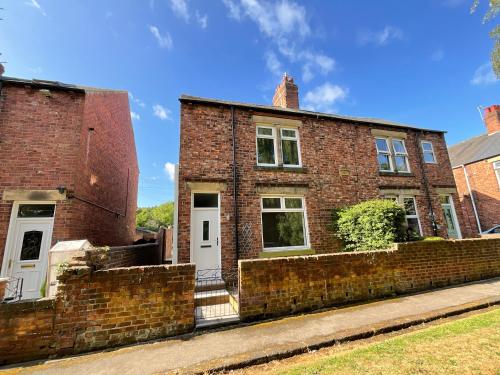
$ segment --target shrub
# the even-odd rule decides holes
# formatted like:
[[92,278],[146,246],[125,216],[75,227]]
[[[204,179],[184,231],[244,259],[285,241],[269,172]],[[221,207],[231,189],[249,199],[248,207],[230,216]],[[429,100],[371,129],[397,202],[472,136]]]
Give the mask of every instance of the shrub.
[[344,242],[346,251],[357,250],[363,251],[388,248],[395,242],[400,242],[406,240],[406,226],[404,209],[396,203],[390,200],[377,199],[377,200],[366,201],[347,208],[337,210],[333,212],[333,227],[338,237]]

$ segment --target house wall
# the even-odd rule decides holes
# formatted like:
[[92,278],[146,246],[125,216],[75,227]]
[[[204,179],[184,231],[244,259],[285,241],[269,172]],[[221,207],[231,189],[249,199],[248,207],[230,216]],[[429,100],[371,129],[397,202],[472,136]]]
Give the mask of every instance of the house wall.
[[[500,187],[494,171],[492,163],[487,160],[483,160],[469,164],[465,166],[469,180],[470,187],[475,201],[477,211],[481,225],[483,231],[500,224]],[[462,167],[456,167],[453,171],[459,195],[465,223],[469,236],[477,236],[479,232],[469,192],[467,186],[465,176]]]
[[[386,175],[379,173],[374,139],[370,129],[402,130],[395,129],[299,116],[292,118],[303,122],[299,130],[303,169],[293,171],[276,168],[256,167],[256,148],[254,115],[271,115],[236,108],[236,154],[238,177],[238,194],[240,259],[257,258],[262,250],[260,196],[256,189],[264,187],[282,187],[304,189],[311,249],[320,254],[339,250],[339,245],[328,230],[332,209],[381,196],[381,188],[405,188],[418,190],[417,205],[424,235],[433,235],[429,213],[429,203],[423,185],[421,168],[418,162],[420,149],[419,139],[432,140],[438,164],[425,164],[424,169],[428,180],[432,206],[438,223],[442,225],[438,234],[446,238],[446,229],[437,188],[455,189],[455,185],[443,134],[408,130],[406,144],[412,173],[408,176]],[[191,193],[189,182],[217,182],[227,186],[221,193],[222,264],[224,268],[236,268],[236,256],[234,234],[234,211],[232,191],[232,157],[231,114],[229,108],[198,104],[181,103],[181,137],[179,175],[179,207],[178,246],[179,262],[188,262],[190,252],[190,227]],[[456,210],[460,225],[463,221],[461,212]],[[454,203],[458,204],[457,195],[453,192]],[[250,231],[243,232],[243,226],[250,227]]]
[[500,276],[500,239],[469,239],[457,241],[423,241],[411,243],[398,244],[396,250],[340,253],[326,255],[239,261],[239,307],[240,319],[247,320],[279,316],[325,307],[419,291],[493,277]]
[[[36,88],[3,82],[0,105],[0,192],[3,196],[4,190],[54,190],[60,186],[65,186],[69,192],[120,213],[126,213],[126,217],[119,216],[75,199],[57,201],[52,242],[85,238],[95,245],[123,245],[132,243],[135,227],[138,169],[127,94],[114,92],[94,92],[80,93],[51,89],[51,96],[45,96]],[[0,264],[3,258],[13,202],[0,200]],[[89,128],[94,128],[93,135],[89,138]]]

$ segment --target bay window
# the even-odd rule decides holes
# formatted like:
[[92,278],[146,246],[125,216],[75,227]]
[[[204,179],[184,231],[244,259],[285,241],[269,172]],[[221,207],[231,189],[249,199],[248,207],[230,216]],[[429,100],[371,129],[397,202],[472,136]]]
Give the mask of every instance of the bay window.
[[274,250],[286,248],[306,248],[308,244],[304,199],[303,197],[261,197],[262,223],[262,230],[263,246],[264,250]]

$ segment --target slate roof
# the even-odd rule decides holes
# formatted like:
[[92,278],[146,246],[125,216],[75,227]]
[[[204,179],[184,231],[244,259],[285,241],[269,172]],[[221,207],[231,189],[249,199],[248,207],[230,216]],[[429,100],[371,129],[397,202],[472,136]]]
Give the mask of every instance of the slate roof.
[[453,168],[466,164],[473,163],[485,159],[500,155],[500,132],[497,132],[490,135],[486,134],[481,135],[462,142],[448,148],[451,164]]
[[421,128],[416,126],[399,123],[381,119],[356,117],[318,112],[310,111],[299,109],[285,108],[273,106],[246,103],[198,97],[187,95],[182,95],[179,99],[180,102],[209,104],[223,106],[231,106],[262,111],[292,115],[300,115],[328,119],[342,120],[366,124],[373,124],[382,125],[390,127],[419,130],[428,132],[443,133],[447,133],[445,131]]
[[43,89],[64,90],[62,91],[85,92],[99,91],[108,92],[118,92],[125,93],[128,91],[120,90],[110,89],[91,87],[79,85],[69,84],[63,83],[56,81],[47,80],[31,79],[27,79],[4,76],[0,76],[0,83],[6,82],[7,83],[21,85],[27,85],[38,88]]

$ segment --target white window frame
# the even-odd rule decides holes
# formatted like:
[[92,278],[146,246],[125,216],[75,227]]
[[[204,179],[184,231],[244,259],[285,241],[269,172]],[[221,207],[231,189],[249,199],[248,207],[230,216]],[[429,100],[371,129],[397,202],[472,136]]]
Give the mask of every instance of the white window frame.
[[495,161],[497,162],[493,162],[493,166],[494,172],[495,172],[499,187],[500,189],[500,161]]
[[[281,160],[283,163],[283,167],[292,168],[298,168],[302,167],[300,140],[299,133],[297,128],[293,128],[281,127],[279,128],[280,142],[280,146]],[[283,160],[284,160],[283,155],[283,140],[287,140],[296,141],[297,145],[298,159],[299,164],[285,164]],[[283,132],[284,130],[293,131],[295,132],[295,137],[293,137],[283,136]]]
[[389,194],[384,196],[384,199],[395,199],[396,202],[404,208],[405,208],[404,204],[404,200],[407,199],[413,199],[413,201],[415,209],[415,215],[407,215],[405,210],[405,220],[408,226],[408,220],[406,219],[416,218],[418,223],[420,234],[420,236],[424,236],[421,223],[420,217],[416,200],[415,196],[407,195],[393,195]]
[[[394,168],[396,168],[396,162],[395,158],[398,156],[403,157],[405,158],[405,162],[407,169],[406,171],[401,171],[403,173],[411,173],[408,154],[404,139],[396,138],[390,138],[391,142],[390,142],[393,149],[394,161]],[[396,150],[394,146],[394,141],[400,141],[404,149],[404,152],[396,152]],[[400,171],[396,171],[399,172],[401,172]]]
[[[309,239],[309,235],[306,204],[304,196],[296,195],[261,195],[260,197],[261,215],[260,213],[261,225],[261,233],[262,247],[263,251],[268,252],[277,252],[287,250],[306,250],[310,249]],[[298,246],[274,247],[268,248],[264,247],[264,242],[263,225],[262,214],[270,212],[302,212],[303,214],[304,245]],[[287,209],[285,205],[285,198],[300,198],[302,201],[302,208]],[[280,208],[263,208],[263,200],[266,198],[271,198],[280,199]]]
[[[375,142],[377,153],[377,162],[379,170],[379,171],[384,172],[392,172],[394,171],[394,167],[392,155],[392,150],[391,145],[389,141],[389,138],[383,137],[375,137]],[[389,161],[390,169],[388,170],[382,169],[378,160],[378,155],[380,154],[387,155],[389,159]],[[379,150],[377,143],[377,140],[382,140],[386,143],[387,149],[389,151]]]
[[[421,148],[423,156],[423,159],[424,163],[429,164],[437,164],[437,161],[436,154],[435,154],[432,142],[423,140],[421,142]],[[425,161],[425,154],[432,154],[434,162],[429,162]],[[430,151],[426,151],[424,148],[424,144],[430,145],[431,150]]]
[[[278,166],[278,159],[277,136],[277,131],[276,127],[270,126],[258,125],[256,128],[256,157],[257,165],[260,166]],[[272,139],[273,141],[274,153],[274,160],[275,158],[274,164],[266,163],[259,163],[259,159],[258,154],[259,156],[258,145],[258,140],[259,138],[266,139]],[[272,130],[272,134],[271,136],[267,135],[263,135],[259,134],[259,129],[270,129]]]

